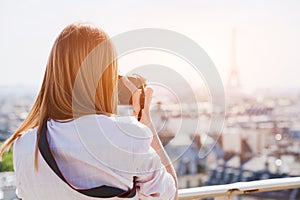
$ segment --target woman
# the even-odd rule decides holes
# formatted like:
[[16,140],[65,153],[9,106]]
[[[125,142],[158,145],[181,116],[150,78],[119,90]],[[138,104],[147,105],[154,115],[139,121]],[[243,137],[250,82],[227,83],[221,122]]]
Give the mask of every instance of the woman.
[[[137,191],[135,195],[110,197],[110,198],[147,199],[177,199],[177,181],[175,172],[167,155],[164,150],[152,124],[149,108],[151,102],[152,88],[145,88],[145,103],[140,122],[136,118],[140,110],[140,90],[136,89],[125,77],[124,82],[132,92],[133,110],[134,117],[120,117],[116,116],[117,106],[117,91],[118,75],[117,62],[114,48],[106,34],[98,28],[82,24],[71,24],[64,29],[57,38],[51,51],[41,89],[35,102],[27,117],[14,134],[5,142],[0,151],[0,156],[14,141],[14,165],[17,182],[17,195],[24,200],[71,199],[97,199],[81,193],[75,190],[84,190],[101,186],[106,186],[119,189],[123,191]],[[49,148],[59,172],[55,172],[49,164],[41,154],[39,142],[44,135],[49,144]],[[56,174],[61,173],[66,182]]]

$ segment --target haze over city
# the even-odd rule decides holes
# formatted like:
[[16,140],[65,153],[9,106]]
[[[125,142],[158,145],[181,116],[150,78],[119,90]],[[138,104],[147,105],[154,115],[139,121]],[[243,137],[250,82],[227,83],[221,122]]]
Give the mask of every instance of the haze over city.
[[[41,2],[32,0],[20,1],[14,0],[10,1],[1,1],[0,6],[0,24],[2,28],[0,40],[1,45],[0,52],[1,63],[0,68],[0,85],[5,86],[20,85],[38,88],[41,82],[50,50],[58,32],[69,23],[76,22],[86,22],[95,24],[101,27],[112,37],[126,31],[139,28],[160,28],[172,30],[182,34],[197,42],[208,54],[216,65],[224,84],[226,84],[231,64],[231,37],[232,29],[235,28],[237,33],[237,64],[242,85],[244,89],[267,88],[300,88],[300,82],[298,78],[300,62],[297,56],[300,46],[300,11],[300,4],[298,0],[279,1],[261,1],[257,0],[251,1],[237,1],[233,0],[219,1],[146,1],[115,1],[109,4],[102,1],[57,1]],[[151,64],[151,62],[146,61],[136,56],[136,58],[140,63]],[[125,67],[120,61],[120,70]]]

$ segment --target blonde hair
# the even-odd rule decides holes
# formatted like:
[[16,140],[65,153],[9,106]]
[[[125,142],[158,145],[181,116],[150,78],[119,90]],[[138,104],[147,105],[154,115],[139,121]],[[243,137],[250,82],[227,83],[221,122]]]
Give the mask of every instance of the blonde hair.
[[[37,143],[40,137],[41,128],[44,121],[49,119],[60,120],[71,120],[84,115],[91,114],[100,114],[111,115],[116,113],[117,105],[117,97],[115,88],[117,84],[118,76],[117,61],[114,48],[106,33],[100,29],[87,24],[72,24],[63,29],[55,41],[49,57],[42,85],[38,96],[27,117],[13,135],[5,141],[0,150],[0,158],[16,139],[20,137],[26,130],[37,127]],[[37,168],[38,148],[36,144],[34,164],[36,170]]]

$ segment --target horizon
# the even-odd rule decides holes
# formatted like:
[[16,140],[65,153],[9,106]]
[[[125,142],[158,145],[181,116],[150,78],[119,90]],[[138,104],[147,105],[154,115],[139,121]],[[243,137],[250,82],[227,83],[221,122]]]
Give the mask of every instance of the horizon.
[[[243,97],[254,95],[258,95],[273,96],[271,95],[280,96],[292,96],[300,94],[300,86],[288,87],[277,87],[273,86],[275,87],[264,87],[256,88],[251,90],[241,89],[241,93],[238,95],[241,97],[245,96]],[[33,97],[37,96],[38,93],[40,89],[40,86],[36,85],[24,85],[19,84],[3,85],[0,84],[0,98],[4,96],[12,96],[29,95]],[[204,87],[200,88],[193,88],[195,93],[196,92],[203,92],[204,89],[204,96],[209,96],[211,95],[207,93],[207,87]],[[157,94],[158,95],[160,95],[164,93],[163,91],[159,90]],[[231,92],[225,89],[225,94],[229,93]],[[154,92],[156,91],[155,89]]]

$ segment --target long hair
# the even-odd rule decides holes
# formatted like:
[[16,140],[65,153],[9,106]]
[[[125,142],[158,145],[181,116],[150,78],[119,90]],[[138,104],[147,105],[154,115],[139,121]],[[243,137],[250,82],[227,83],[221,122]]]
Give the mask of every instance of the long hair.
[[[50,54],[46,68],[42,85],[36,100],[31,109],[27,117],[13,135],[5,141],[0,150],[0,158],[16,139],[22,135],[26,130],[37,127],[37,143],[40,137],[41,128],[44,121],[49,119],[60,120],[71,120],[87,114],[100,114],[111,115],[116,113],[117,107],[117,92],[115,88],[117,84],[118,76],[117,62],[115,50],[106,33],[100,29],[87,24],[72,24],[63,29],[55,41]],[[38,148],[36,143],[34,159],[34,166],[37,171],[38,165]]]

